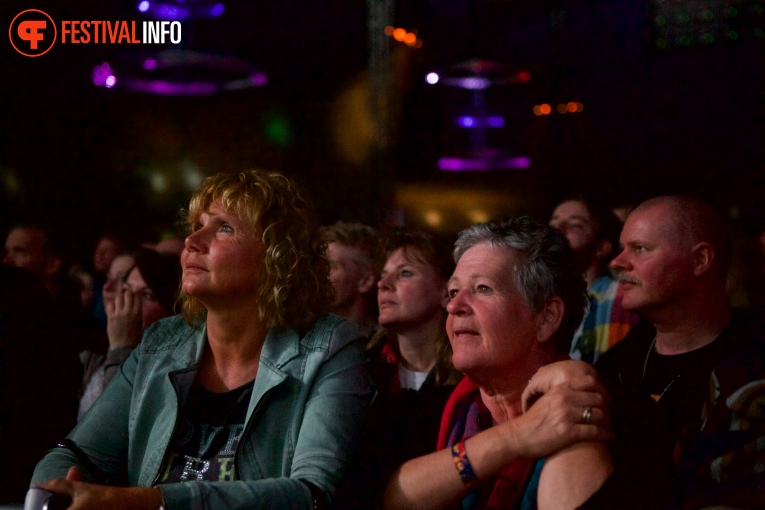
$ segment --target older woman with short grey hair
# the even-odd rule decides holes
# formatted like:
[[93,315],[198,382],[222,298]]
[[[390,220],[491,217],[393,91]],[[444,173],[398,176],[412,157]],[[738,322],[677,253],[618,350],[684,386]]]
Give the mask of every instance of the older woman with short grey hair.
[[527,382],[544,366],[567,358],[571,337],[581,320],[586,302],[586,286],[566,239],[543,223],[525,216],[502,221],[474,225],[460,234],[455,247],[456,268],[448,284],[449,297],[447,331],[453,350],[453,365],[467,375],[449,398],[442,419],[438,452],[406,462],[389,480],[385,495],[385,508],[450,508],[461,503],[462,508],[547,508],[562,509],[578,507],[600,488],[612,472],[611,460],[603,441],[611,439],[605,395],[597,380],[590,375],[551,387],[533,403],[522,401]]

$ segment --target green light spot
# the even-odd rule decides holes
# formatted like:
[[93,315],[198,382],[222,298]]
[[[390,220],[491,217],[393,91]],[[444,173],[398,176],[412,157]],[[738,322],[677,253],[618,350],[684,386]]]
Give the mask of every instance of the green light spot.
[[738,12],[738,10],[734,7],[730,7],[727,9],[727,13],[730,17],[734,17],[737,16]]
[[709,20],[713,18],[713,13],[710,9],[706,9],[703,13],[703,17],[705,20]]
[[732,40],[737,40],[738,38],[738,32],[734,30],[730,30],[728,33],[728,37]]
[[658,39],[656,42],[656,47],[659,49],[665,49],[667,46],[667,44],[666,40],[662,39]]
[[687,13],[682,13],[679,17],[679,21],[682,23],[688,23],[690,20],[690,15]]
[[288,117],[283,113],[276,111],[271,111],[264,114],[261,119],[261,124],[263,128],[266,138],[274,145],[281,148],[285,148],[290,145],[293,139],[293,132],[291,123]]
[[688,46],[689,45],[691,41],[689,36],[681,36],[679,40],[681,45],[686,46]]
[[665,16],[660,15],[656,17],[656,25],[660,26],[664,26],[665,25],[667,21]]
[[757,38],[758,37],[763,37],[763,36],[765,33],[765,31],[761,28],[755,28],[754,32]]
[[714,38],[712,34],[708,33],[703,33],[700,38],[703,43],[707,43],[708,44],[713,42]]
[[763,6],[759,3],[754,5],[754,9],[757,14],[762,14],[763,10]]

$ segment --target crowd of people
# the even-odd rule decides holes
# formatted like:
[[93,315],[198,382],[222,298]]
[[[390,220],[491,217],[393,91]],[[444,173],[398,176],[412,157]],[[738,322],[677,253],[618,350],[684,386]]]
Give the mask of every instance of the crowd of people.
[[765,343],[759,314],[731,307],[729,271],[733,255],[729,224],[713,206],[690,196],[657,196],[638,205],[621,220],[607,205],[579,196],[561,201],[546,219],[520,216],[471,225],[450,242],[429,232],[379,231],[371,226],[344,222],[324,226],[310,201],[291,179],[277,173],[246,171],[208,176],[192,195],[186,214],[188,237],[132,247],[117,235],[105,234],[96,245],[90,267],[67,266],[49,230],[41,224],[20,224],[8,232],[0,283],[0,455],[5,470],[0,483],[0,504],[19,504],[30,486],[51,491],[78,509],[298,508],[385,509],[680,509],[765,507]]

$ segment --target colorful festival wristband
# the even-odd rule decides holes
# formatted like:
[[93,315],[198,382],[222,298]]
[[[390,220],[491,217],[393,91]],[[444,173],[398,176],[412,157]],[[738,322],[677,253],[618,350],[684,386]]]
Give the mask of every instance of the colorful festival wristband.
[[464,440],[451,446],[451,452],[454,463],[462,482],[469,487],[471,487],[477,484],[478,480],[474,472],[467,455]]

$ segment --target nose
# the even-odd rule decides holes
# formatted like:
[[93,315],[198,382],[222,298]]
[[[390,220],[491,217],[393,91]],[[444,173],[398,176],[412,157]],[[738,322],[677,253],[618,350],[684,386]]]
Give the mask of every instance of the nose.
[[392,275],[389,273],[381,276],[380,280],[377,283],[378,289],[381,290],[391,291],[394,288]]
[[192,232],[187,236],[184,243],[184,247],[187,251],[194,252],[200,252],[205,250],[207,244],[204,227]]
[[626,254],[626,250],[622,250],[610,263],[609,266],[613,269],[618,272],[627,270],[629,267],[629,262]]
[[565,228],[565,224],[566,223],[561,220],[557,219],[553,219],[549,221],[549,226],[561,232],[563,232]]
[[466,290],[460,290],[452,296],[446,306],[446,310],[449,314],[454,315],[464,315],[470,312],[470,308],[466,298]]

